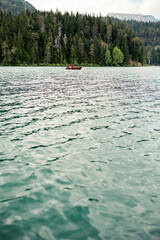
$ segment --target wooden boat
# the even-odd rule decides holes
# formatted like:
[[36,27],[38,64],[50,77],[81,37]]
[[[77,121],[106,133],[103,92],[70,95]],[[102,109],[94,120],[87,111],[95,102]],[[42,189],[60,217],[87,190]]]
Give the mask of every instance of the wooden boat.
[[67,66],[66,69],[69,70],[81,70],[82,68],[82,66]]

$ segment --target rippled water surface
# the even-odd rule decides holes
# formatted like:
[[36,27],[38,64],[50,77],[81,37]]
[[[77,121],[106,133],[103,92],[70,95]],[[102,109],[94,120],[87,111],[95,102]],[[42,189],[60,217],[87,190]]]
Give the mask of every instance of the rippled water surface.
[[62,67],[0,67],[0,239],[4,240],[69,239],[108,239],[121,240],[125,239],[144,240],[160,240],[160,67],[128,68],[84,68],[80,71],[67,71]]

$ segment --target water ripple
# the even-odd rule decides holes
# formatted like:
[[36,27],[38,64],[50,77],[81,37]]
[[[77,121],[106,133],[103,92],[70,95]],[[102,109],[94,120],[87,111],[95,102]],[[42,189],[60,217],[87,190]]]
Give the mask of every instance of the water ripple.
[[0,82],[0,239],[116,239],[128,239],[141,240],[152,239],[159,240],[160,235],[159,231],[160,213],[159,209],[160,201],[159,173],[160,165],[159,125],[160,119],[159,115],[160,97],[160,67],[124,68],[94,68],[83,68],[78,72],[67,71],[62,67],[1,67]]

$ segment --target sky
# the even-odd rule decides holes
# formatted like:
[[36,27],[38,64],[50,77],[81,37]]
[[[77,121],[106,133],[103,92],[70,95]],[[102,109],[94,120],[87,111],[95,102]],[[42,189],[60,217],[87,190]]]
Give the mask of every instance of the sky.
[[160,19],[160,0],[97,0],[99,1],[93,0],[26,0],[29,2],[39,10],[44,10],[48,11],[52,9],[54,12],[57,9],[63,13],[66,11],[76,13],[76,12],[83,13],[93,14],[95,13],[97,15],[101,14],[102,16],[106,16],[108,12],[109,13],[127,13],[149,15],[153,15],[157,18]]

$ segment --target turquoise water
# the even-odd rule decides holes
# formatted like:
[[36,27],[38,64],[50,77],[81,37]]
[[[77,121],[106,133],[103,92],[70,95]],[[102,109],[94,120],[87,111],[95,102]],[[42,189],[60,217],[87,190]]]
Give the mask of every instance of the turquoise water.
[[0,67],[0,239],[4,240],[75,239],[89,240],[96,239],[131,240],[160,240],[160,67],[122,68],[84,68],[80,71],[67,71],[62,67]]

